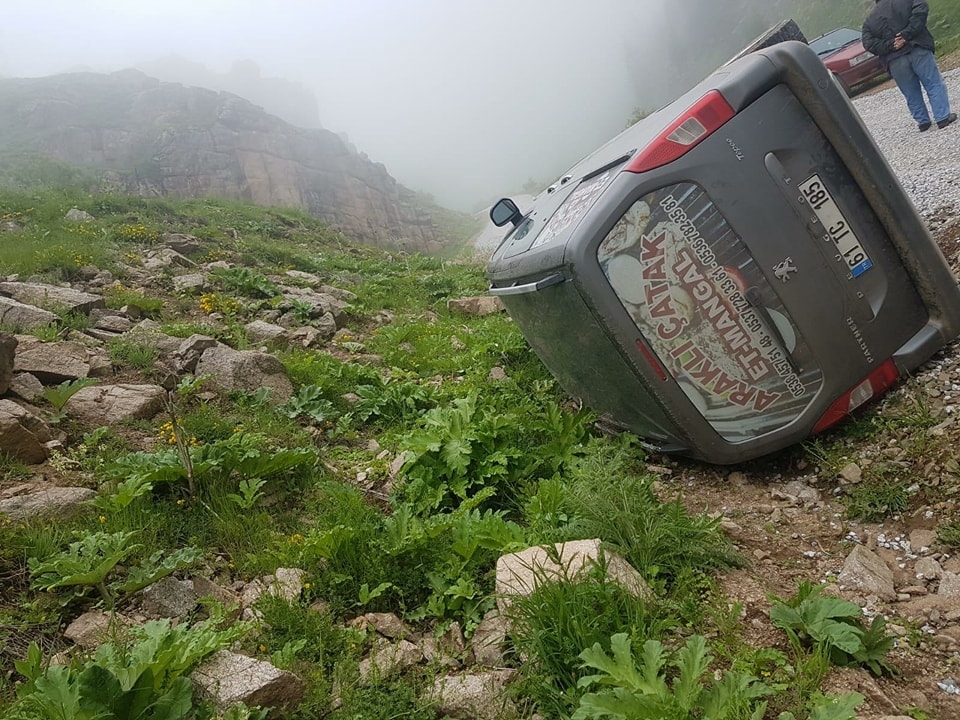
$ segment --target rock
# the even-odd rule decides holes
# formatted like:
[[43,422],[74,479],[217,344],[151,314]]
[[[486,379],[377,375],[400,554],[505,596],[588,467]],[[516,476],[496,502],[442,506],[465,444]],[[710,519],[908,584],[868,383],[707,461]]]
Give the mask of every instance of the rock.
[[289,603],[299,598],[303,588],[303,579],[306,574],[302,569],[294,568],[279,568],[274,572],[273,581],[264,584],[267,586],[267,593],[271,595],[282,599]]
[[240,702],[250,706],[271,707],[281,711],[292,711],[300,704],[305,690],[303,681],[291,673],[280,670],[270,663],[223,650],[214,654],[198,667],[191,676],[196,691],[201,698],[211,700],[221,713]]
[[960,574],[948,572],[944,572],[937,591],[937,596],[948,598],[956,598],[960,597]]
[[198,599],[203,598],[211,598],[220,603],[228,607],[239,604],[240,600],[239,596],[230,590],[222,587],[206,577],[200,576],[195,576],[192,580],[193,588],[194,592]]
[[168,247],[164,247],[146,252],[144,256],[143,265],[144,269],[149,272],[154,273],[158,271],[173,267],[192,268],[196,267],[196,263],[174,250]]
[[84,503],[96,496],[96,491],[87,488],[51,486],[0,500],[0,514],[5,515],[14,520],[19,520],[35,517],[62,517],[80,509]]
[[271,388],[269,400],[274,403],[281,403],[286,401],[292,396],[293,388],[282,363],[274,356],[256,351],[237,351],[225,346],[215,346],[204,351],[196,367],[195,375],[211,375],[211,384],[217,389],[223,392],[241,391],[254,392],[262,388]]
[[318,329],[310,326],[305,326],[292,331],[289,335],[289,340],[290,344],[306,348],[315,347],[320,344],[324,337]]
[[137,385],[119,384],[117,385],[99,385],[82,388],[67,401],[64,408],[69,415],[78,419],[87,424],[99,426],[135,419],[150,419],[163,409],[166,391],[158,385]]
[[44,388],[43,384],[31,373],[19,373],[13,376],[8,388],[8,392],[29,402],[33,402],[43,394]]
[[452,311],[471,316],[483,316],[498,313],[505,310],[503,303],[499,298],[492,296],[474,296],[476,297],[454,298],[447,299],[447,308]]
[[463,720],[499,720],[504,718],[517,716],[517,711],[506,691],[506,686],[514,675],[514,670],[495,670],[484,673],[439,677],[427,691],[426,700],[435,705],[439,714]]
[[316,275],[311,273],[295,270],[287,270],[285,273],[286,276],[292,279],[300,282],[306,285],[312,286],[321,285],[321,279]]
[[772,487],[770,492],[773,499],[789,502],[791,505],[808,507],[816,505],[820,500],[820,492],[799,479],[785,484]]
[[412,631],[393,613],[368,613],[362,616],[364,620],[378,632],[382,635],[392,639],[403,639],[413,635]]
[[[505,614],[512,596],[529,596],[542,581],[574,581],[589,571],[599,563],[605,563],[608,578],[637,597],[649,596],[649,589],[640,574],[619,555],[611,551],[602,551],[600,539],[592,539],[556,544],[549,553],[547,547],[535,546],[517,553],[501,556],[496,564],[496,589],[498,609]],[[550,557],[558,557],[559,564]]]
[[862,479],[862,469],[855,463],[849,463],[841,469],[840,474],[841,478],[847,482],[853,484],[859,483]]
[[359,669],[359,677],[361,682],[365,684],[381,681],[392,677],[417,664],[423,659],[423,655],[416,645],[406,640],[402,640],[396,643],[391,643],[384,638],[377,638],[369,656],[360,662]]
[[7,454],[26,464],[36,464],[44,462],[48,455],[45,444],[54,438],[48,427],[40,418],[11,400],[0,399],[0,452]]
[[128,627],[133,623],[122,615],[108,613],[98,610],[94,610],[83,614],[72,621],[63,633],[65,638],[86,649],[95,649],[108,640],[116,629]]
[[59,317],[52,312],[45,310],[5,297],[0,296],[0,325],[20,330],[30,330],[59,322]]
[[493,667],[503,667],[505,663],[503,645],[510,628],[510,622],[495,608],[486,613],[471,638],[471,647],[477,664]]
[[878,555],[858,544],[846,559],[838,579],[840,584],[857,590],[866,595],[875,595],[886,601],[893,601],[897,597],[894,587],[893,573]]
[[502,367],[494,366],[490,371],[486,380],[491,383],[496,383],[508,379],[508,376]]
[[190,373],[194,372],[199,361],[203,353],[208,349],[218,346],[219,342],[214,338],[198,334],[194,334],[181,342],[174,353],[174,359],[178,370]]
[[0,395],[7,392],[13,379],[14,369],[14,360],[16,349],[19,343],[17,339],[12,335],[6,333],[0,332]]
[[288,337],[288,331],[284,328],[278,325],[258,320],[246,324],[244,327],[248,338],[253,343],[257,343],[274,342],[282,344],[286,344]]
[[201,241],[195,236],[183,233],[163,233],[160,239],[163,245],[180,254],[185,255],[196,253],[203,249]]
[[67,222],[78,223],[86,223],[95,220],[94,216],[77,208],[71,208],[66,214],[64,218]]
[[146,616],[154,619],[165,618],[184,618],[191,613],[196,606],[198,599],[193,582],[188,580],[184,581],[168,576],[149,586],[141,592],[141,603],[143,611]]
[[926,529],[915,529],[910,534],[909,538],[912,551],[919,554],[923,548],[929,548],[933,547],[937,539],[937,535],[935,531]]
[[202,274],[184,274],[172,278],[173,287],[175,292],[187,294],[203,290],[206,284],[206,276]]
[[354,302],[359,298],[356,294],[348,290],[325,284],[319,289],[322,293],[327,294],[341,301],[349,304]]
[[56,343],[44,343],[39,346],[18,352],[15,358],[15,372],[30,372],[44,384],[56,384],[88,377],[90,372],[89,351],[82,345],[75,342],[60,342]]
[[929,580],[941,578],[943,575],[943,570],[940,564],[932,558],[926,557],[921,557],[916,562],[914,570],[917,579]]
[[102,296],[84,292],[75,289],[39,283],[0,282],[0,294],[11,298],[21,303],[48,309],[52,308],[69,312],[88,314],[93,310],[105,307],[105,302]]
[[132,329],[132,323],[130,319],[119,315],[104,315],[97,320],[95,324],[95,328],[113,333],[120,334],[128,332]]

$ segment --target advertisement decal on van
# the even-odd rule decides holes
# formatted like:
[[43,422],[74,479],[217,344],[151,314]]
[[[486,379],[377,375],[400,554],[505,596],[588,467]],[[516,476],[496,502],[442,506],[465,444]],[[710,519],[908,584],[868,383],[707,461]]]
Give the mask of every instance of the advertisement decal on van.
[[633,204],[600,244],[596,257],[621,303],[660,360],[700,412],[724,438],[733,441],[751,438],[789,423],[811,402],[823,379],[795,325],[748,250],[701,187],[684,182],[650,193]]

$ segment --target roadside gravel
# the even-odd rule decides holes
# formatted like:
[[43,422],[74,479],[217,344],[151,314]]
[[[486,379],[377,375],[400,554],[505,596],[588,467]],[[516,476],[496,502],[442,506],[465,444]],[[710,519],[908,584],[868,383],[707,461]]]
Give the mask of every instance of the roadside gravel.
[[[934,227],[946,216],[960,214],[960,120],[940,131],[935,126],[925,133],[919,132],[907,109],[905,101],[897,88],[893,86],[879,92],[855,98],[853,103],[898,176],[903,186],[924,218]],[[960,110],[960,68],[943,72],[954,112]]]

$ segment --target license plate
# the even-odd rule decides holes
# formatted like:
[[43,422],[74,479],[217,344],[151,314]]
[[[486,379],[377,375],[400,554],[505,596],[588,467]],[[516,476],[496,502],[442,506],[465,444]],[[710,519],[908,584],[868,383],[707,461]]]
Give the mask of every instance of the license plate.
[[860,276],[872,267],[872,263],[853,230],[835,202],[819,175],[815,174],[798,185],[802,196],[814,211],[824,230],[824,239],[833,243],[837,250],[839,259],[845,264],[854,278]]

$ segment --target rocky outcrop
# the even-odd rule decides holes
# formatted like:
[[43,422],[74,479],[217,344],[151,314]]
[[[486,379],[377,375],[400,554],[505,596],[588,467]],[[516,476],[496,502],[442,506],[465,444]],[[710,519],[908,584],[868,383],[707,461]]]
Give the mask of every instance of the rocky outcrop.
[[[110,189],[142,195],[187,198],[214,196],[244,200],[264,205],[300,208],[351,237],[369,244],[426,252],[439,249],[438,232],[429,213],[418,205],[415,194],[398,183],[381,164],[370,161],[329,130],[299,128],[285,122],[236,95],[159,81],[132,69],[108,75],[77,73],[42,78],[0,80],[0,151],[33,152],[71,164],[101,170]],[[4,146],[4,137],[16,145]]]

